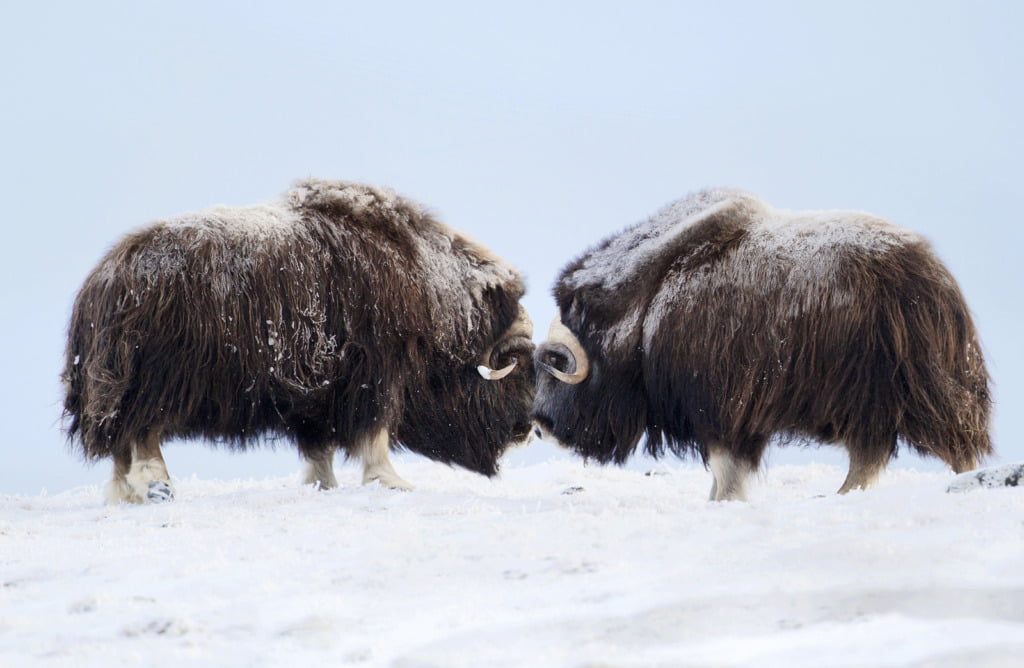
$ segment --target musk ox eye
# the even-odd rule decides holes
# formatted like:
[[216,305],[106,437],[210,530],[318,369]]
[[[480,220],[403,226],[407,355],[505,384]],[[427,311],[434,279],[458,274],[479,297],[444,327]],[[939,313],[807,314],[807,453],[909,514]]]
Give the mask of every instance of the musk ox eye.
[[517,340],[513,339],[502,342],[497,345],[491,357],[492,366],[496,368],[500,368],[514,363],[518,365],[528,363],[532,359],[533,349],[532,343],[527,340]]
[[496,367],[504,367],[511,364],[515,364],[518,365],[521,361],[520,356],[516,353],[509,352],[499,356],[496,361]]
[[546,365],[556,370],[563,372],[569,372],[569,359],[567,355],[556,351],[549,350],[544,352],[541,356],[541,362]]

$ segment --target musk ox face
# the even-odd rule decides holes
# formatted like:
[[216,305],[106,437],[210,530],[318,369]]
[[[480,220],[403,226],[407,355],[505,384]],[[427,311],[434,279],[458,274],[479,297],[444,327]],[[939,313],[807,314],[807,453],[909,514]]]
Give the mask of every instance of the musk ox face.
[[635,447],[643,432],[646,414],[639,378],[628,364],[618,364],[589,354],[575,334],[557,318],[551,325],[547,338],[537,349],[535,356],[537,391],[531,414],[541,436],[586,457],[593,457],[601,461],[624,462]]
[[508,448],[526,443],[531,437],[530,411],[535,391],[535,374],[532,364],[534,345],[532,341],[532,324],[521,306],[519,316],[510,329],[476,362],[431,364],[421,386],[415,387],[406,398],[403,422],[397,433],[398,440],[407,447],[438,461],[454,464],[488,476],[496,474],[500,457]]

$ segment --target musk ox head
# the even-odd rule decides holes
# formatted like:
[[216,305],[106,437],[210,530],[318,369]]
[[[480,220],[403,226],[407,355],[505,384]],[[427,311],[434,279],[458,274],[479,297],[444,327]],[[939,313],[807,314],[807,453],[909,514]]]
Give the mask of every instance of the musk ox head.
[[553,441],[586,457],[592,457],[602,462],[624,462],[635,448],[645,428],[646,412],[638,370],[640,366],[634,362],[588,353],[587,346],[594,348],[594,341],[586,337],[582,339],[557,317],[551,324],[546,340],[536,349],[537,392],[531,414],[540,436]]
[[519,306],[513,323],[475,360],[434,359],[424,366],[425,374],[407,390],[403,418],[397,434],[397,440],[410,449],[438,461],[459,466],[489,476],[497,474],[499,457],[510,447],[525,444],[531,437],[530,409],[535,392],[535,375],[532,362],[534,348],[532,323],[523,307]]

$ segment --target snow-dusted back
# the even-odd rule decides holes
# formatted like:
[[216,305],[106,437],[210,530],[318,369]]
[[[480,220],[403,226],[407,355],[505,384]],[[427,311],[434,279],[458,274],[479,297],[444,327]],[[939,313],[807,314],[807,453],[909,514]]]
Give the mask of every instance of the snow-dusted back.
[[[520,276],[515,268],[485,247],[453,228],[437,221],[418,203],[398,195],[389,189],[376,186],[316,179],[307,179],[297,183],[285,196],[285,204],[297,211],[327,203],[347,209],[351,216],[375,215],[379,219],[405,223],[414,229],[412,239],[416,252],[416,266],[411,280],[422,288],[429,301],[429,311],[434,318],[451,318],[453,327],[467,333],[476,330],[482,316],[480,305],[484,292],[495,287],[520,282]],[[394,268],[401,267],[401,258],[395,257]]]
[[298,218],[294,210],[284,207],[279,204],[262,204],[240,207],[217,205],[205,211],[186,213],[167,221],[168,226],[180,228],[192,228],[198,231],[232,235],[240,237],[261,240],[286,234],[292,229]]
[[[775,209],[752,194],[737,189],[707,189],[671,203],[650,218],[628,229],[585,254],[580,267],[565,277],[566,284],[573,288],[591,286],[611,290],[640,278],[644,267],[663,252],[680,235],[698,223],[730,209],[737,218],[743,218],[749,243],[764,254],[792,264],[807,276],[819,276],[827,273],[838,248],[854,246],[870,253],[881,253],[897,245],[922,240],[918,235],[870,214],[843,210],[798,211]],[[756,285],[756,276],[751,275],[749,283]]]
[[739,190],[706,190],[670,204],[647,220],[631,227],[584,254],[581,266],[563,278],[568,286],[574,289],[590,285],[610,290],[636,279],[638,270],[644,262],[652,259],[680,232],[688,228],[709,208],[730,200],[737,200],[746,196]]
[[633,343],[638,326],[642,326],[645,346],[657,335],[666,315],[677,303],[694,297],[693,290],[704,290],[703,280],[715,281],[737,292],[752,296],[777,290],[795,296],[786,306],[795,317],[806,308],[842,308],[851,302],[845,285],[835,280],[841,263],[836,261],[843,256],[882,254],[900,245],[925,242],[919,235],[871,214],[856,211],[834,210],[799,211],[776,209],[754,195],[739,189],[705,189],[668,205],[649,218],[604,241],[581,256],[578,267],[566,272],[560,281],[570,289],[591,288],[611,292],[636,282],[659,281],[659,276],[649,272],[662,254],[675,252],[671,246],[696,225],[720,215],[739,225],[745,234],[735,251],[715,264],[715,271],[705,279],[678,282],[654,291],[649,302],[642,300],[632,302],[622,316],[602,333],[602,340],[612,348]]
[[[218,266],[229,265],[240,271],[249,270],[255,258],[301,238],[307,247],[317,247],[305,222],[312,208],[328,205],[348,212],[337,231],[340,236],[357,234],[344,228],[344,222],[351,218],[374,216],[398,226],[405,225],[412,229],[411,241],[416,252],[410,280],[420,286],[430,303],[429,312],[434,318],[451,317],[455,329],[468,333],[477,330],[481,316],[480,302],[485,291],[522,280],[517,270],[489,249],[457,230],[433,219],[421,205],[386,188],[366,184],[306,178],[298,182],[279,199],[264,204],[237,207],[220,205],[158,221],[141,231],[160,230],[151,237],[144,254],[133,265],[139,277],[156,285],[165,277],[179,275],[184,270],[187,254],[200,243],[217,240]],[[391,257],[384,269],[403,273],[408,265],[396,246],[382,245],[374,250]],[[220,293],[239,287],[226,281],[235,272],[229,271],[212,276],[214,290]],[[111,279],[117,269],[114,258],[108,258],[96,271]],[[302,271],[301,261],[281,267],[281,271]],[[446,328],[439,328],[442,337]]]

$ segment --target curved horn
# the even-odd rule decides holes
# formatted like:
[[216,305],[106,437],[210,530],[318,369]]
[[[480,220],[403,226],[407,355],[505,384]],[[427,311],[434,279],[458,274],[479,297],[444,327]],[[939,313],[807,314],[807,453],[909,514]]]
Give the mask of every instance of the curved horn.
[[489,380],[499,380],[510,374],[517,365],[517,362],[513,362],[512,364],[497,370],[492,369],[484,365],[477,366],[477,370],[484,379]]
[[[524,307],[520,304],[516,319],[502,337],[502,340],[514,337],[523,337],[532,340],[533,330],[532,322]],[[495,346],[491,346],[484,355],[484,364],[478,365],[477,370],[485,380],[499,380],[509,375],[517,365],[516,361],[509,365],[500,369],[492,369],[486,365]]]
[[575,372],[567,373],[544,364],[545,370],[560,381],[572,385],[577,384],[585,380],[589,373],[589,360],[577,337],[562,323],[557,316],[551,323],[548,334],[548,341],[563,344],[569,351],[575,360]]

